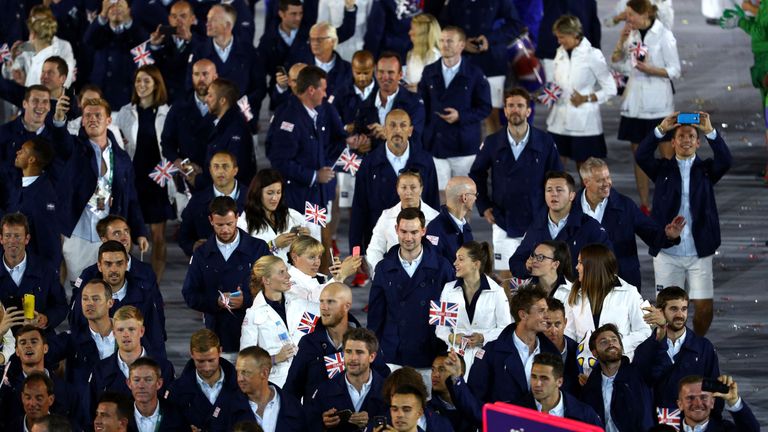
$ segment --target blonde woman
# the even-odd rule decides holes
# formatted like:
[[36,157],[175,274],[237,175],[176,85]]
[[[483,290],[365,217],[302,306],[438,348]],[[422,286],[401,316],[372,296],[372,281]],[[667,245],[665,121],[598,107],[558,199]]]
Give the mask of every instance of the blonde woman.
[[240,350],[252,346],[259,346],[270,353],[273,365],[269,378],[270,382],[282,387],[286,380],[291,363],[298,350],[297,346],[304,333],[298,330],[299,323],[305,311],[319,316],[319,307],[304,300],[292,298],[285,295],[291,289],[291,279],[286,265],[280,257],[268,255],[260,258],[254,263],[251,274],[250,289],[254,298],[253,305],[247,309],[243,323],[240,342]]
[[362,257],[349,256],[341,263],[338,258],[334,256],[334,263],[329,269],[332,277],[318,273],[325,247],[313,237],[303,235],[294,240],[290,246],[289,259],[291,266],[288,271],[291,278],[291,288],[285,295],[290,298],[306,300],[319,306],[320,293],[327,284],[333,282],[343,282],[346,278],[355,274],[358,270],[362,262]]
[[[355,19],[355,29],[353,35],[348,39],[338,44],[336,50],[340,57],[349,62],[352,58],[355,52],[363,49],[364,43],[364,39],[367,29],[368,17],[371,11],[373,4],[373,0],[355,0],[353,4],[356,6]],[[337,29],[342,26],[345,13],[348,9],[349,0],[319,0],[317,8],[317,22],[328,22]]]
[[404,77],[408,89],[413,92],[417,92],[417,87],[422,75],[424,67],[440,59],[440,53],[438,45],[441,33],[441,28],[436,18],[430,14],[423,13],[414,17],[411,22],[411,27],[408,34],[414,47],[407,53]]

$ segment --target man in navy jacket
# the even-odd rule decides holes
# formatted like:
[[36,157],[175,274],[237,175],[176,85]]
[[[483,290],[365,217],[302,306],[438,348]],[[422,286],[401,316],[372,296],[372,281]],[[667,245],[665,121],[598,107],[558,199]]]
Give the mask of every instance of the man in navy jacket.
[[186,304],[191,308],[205,314],[204,322],[207,328],[213,330],[219,338],[225,354],[232,358],[239,348],[241,328],[246,309],[250,307],[253,301],[249,285],[252,264],[260,257],[269,254],[269,249],[264,241],[251,236],[236,227],[237,217],[237,203],[230,197],[215,197],[210,205],[210,220],[214,233],[208,240],[193,253],[183,286],[182,291]]
[[339,42],[339,37],[335,27],[331,26],[328,22],[319,22],[311,27],[309,34],[309,49],[305,49],[300,51],[297,58],[291,59],[291,63],[301,62],[321,68],[327,75],[327,94],[330,102],[332,103],[335,97],[342,89],[346,89],[348,83],[352,78],[351,65],[338,54],[335,49]]
[[372,100],[378,92],[377,85],[374,79],[375,63],[375,59],[369,51],[361,50],[355,53],[351,59],[352,81],[345,83],[345,89],[340,92],[339,96],[334,98],[333,104],[337,111],[341,117],[346,129],[349,133],[367,133],[368,131],[363,124],[355,124],[358,113],[364,102]]
[[408,35],[413,17],[421,12],[419,1],[374,0],[368,18],[367,29],[364,39],[364,48],[376,56],[385,51],[395,51],[401,58],[405,58],[412,44]]
[[[715,393],[702,390],[703,376],[689,375],[681,380],[679,386],[678,406],[681,412],[681,425],[684,430],[700,430],[704,432],[760,432],[760,425],[751,410],[739,395],[737,383],[730,376],[724,375],[717,378],[719,382],[727,386],[729,390],[727,394]],[[733,422],[712,416],[712,408],[721,397],[725,402],[725,407],[731,414]]]
[[[679,126],[676,113],[664,119],[658,127],[642,141],[635,154],[637,164],[655,184],[652,217],[660,226],[680,215],[688,222],[681,234],[680,245],[662,250],[654,246],[649,251],[654,258],[654,270],[657,288],[673,285],[683,287],[687,281],[690,288],[690,297],[695,307],[694,326],[696,333],[703,336],[708,330],[713,317],[713,278],[712,259],[721,242],[719,219],[713,186],[726,174],[732,163],[732,156],[725,142],[712,125],[709,114],[700,111],[700,124]],[[675,154],[675,159],[654,159],[654,152],[664,135],[673,132],[671,141]],[[714,155],[706,160],[697,156],[696,152],[700,145],[699,130],[705,135]]]
[[441,206],[439,215],[428,224],[426,234],[427,238],[449,262],[454,262],[458,249],[464,244],[473,240],[472,228],[465,216],[471,213],[477,196],[477,189],[473,180],[468,177],[453,177],[448,182],[445,189],[446,205]]

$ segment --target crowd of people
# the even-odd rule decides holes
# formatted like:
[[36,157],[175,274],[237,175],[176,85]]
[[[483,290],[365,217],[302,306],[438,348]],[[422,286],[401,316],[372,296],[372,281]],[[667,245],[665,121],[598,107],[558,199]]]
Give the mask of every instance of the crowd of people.
[[[617,432],[761,430],[733,377],[722,373],[715,348],[705,336],[713,320],[713,257],[721,242],[715,187],[732,165],[732,154],[709,113],[676,111],[673,82],[681,73],[671,0],[621,0],[606,24],[624,26],[611,55],[603,56],[596,0],[304,0],[266,1],[264,26],[255,23],[254,1],[176,0],[2,1],[0,98],[8,121],[0,126],[0,368],[0,429],[7,431],[268,431],[470,432],[483,429],[483,404],[505,402]],[[188,360],[180,374],[168,359],[165,292],[177,288],[164,281],[168,249],[177,245],[189,259],[181,289],[185,306],[202,318],[190,336]],[[613,189],[600,105],[621,95],[620,140],[630,143],[639,202]],[[655,298],[643,299],[637,236],[653,257]],[[359,286],[369,287],[363,318],[350,313]],[[489,239],[473,233],[470,223],[490,225]],[[532,125],[535,111],[546,116],[546,131]],[[740,26],[768,31],[762,18]],[[259,131],[264,99],[269,129]],[[712,151],[706,159],[696,153],[704,140]],[[348,232],[339,232],[342,215],[349,216]],[[758,5],[747,2],[743,10],[761,13]]]

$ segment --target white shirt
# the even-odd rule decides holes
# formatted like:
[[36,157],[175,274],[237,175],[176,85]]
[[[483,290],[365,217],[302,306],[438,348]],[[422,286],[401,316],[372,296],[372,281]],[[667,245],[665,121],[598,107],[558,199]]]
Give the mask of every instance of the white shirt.
[[207,115],[209,111],[207,103],[199,98],[195,92],[194,98],[193,98],[197,107],[199,111],[203,117]]
[[687,335],[687,330],[684,329],[683,334],[674,342],[670,339],[666,337],[667,347],[668,345],[667,353],[673,363],[676,362],[674,358],[680,351]]
[[272,399],[265,405],[263,418],[258,415],[258,404],[249,400],[249,404],[258,424],[260,425],[265,432],[274,432],[276,428],[277,420],[280,408],[280,397],[275,388],[276,387],[269,385],[270,390],[274,395]]
[[327,73],[328,73],[332,70],[335,65],[336,57],[335,53],[329,62],[324,62],[320,61],[317,57],[314,58],[315,64],[316,66],[320,68]]
[[519,158],[522,152],[525,148],[529,139],[530,135],[530,127],[528,127],[524,136],[519,143],[515,141],[510,132],[508,127],[507,132],[508,141],[510,145],[512,151],[516,161]]
[[381,96],[381,91],[378,92],[375,99],[375,106],[378,112],[379,124],[384,125],[386,116],[392,109],[394,101],[399,91],[399,87],[393,94],[388,97],[386,102],[382,105]]
[[219,57],[223,63],[226,63],[229,56],[233,47],[234,37],[232,37],[228,45],[224,47],[220,47],[214,40],[212,44],[216,53]]
[[385,154],[395,173],[398,175],[405,167],[409,158],[410,150],[410,145],[408,145],[404,152],[401,156],[397,156],[393,153],[392,153],[388,147],[385,147]]
[[565,226],[569,217],[567,216],[562,219],[557,223],[554,222],[548,214],[548,229],[552,239],[555,239],[559,233]]
[[409,262],[402,257],[398,249],[398,257],[403,268],[409,276],[409,277],[413,277],[414,274],[421,262],[423,257],[423,247],[418,256],[411,262]]
[[372,81],[367,87],[362,90],[360,90],[357,86],[353,86],[354,91],[356,95],[361,99],[359,100],[365,100],[369,97],[372,92],[375,83]]
[[20,263],[12,268],[7,265],[4,256],[2,260],[6,270],[9,274],[16,285],[19,286],[25,272],[27,265],[27,256],[25,252],[24,257]]
[[357,390],[354,385],[351,384],[345,373],[345,381],[348,392],[351,399],[356,412],[360,411],[365,398],[370,390],[372,383],[372,379],[373,375],[369,370],[369,377],[366,383],[364,383],[360,391]]
[[235,180],[235,184],[233,189],[231,193],[227,195],[221,192],[217,189],[215,185],[214,185],[213,189],[214,197],[227,196],[231,198],[236,201],[238,201],[237,200],[239,196],[239,190],[237,180]]
[[239,235],[239,231],[235,234],[235,238],[232,242],[228,243],[223,243],[216,237],[217,246],[219,250],[223,256],[225,261],[227,261],[235,250],[239,244],[240,240]]
[[619,431],[612,419],[611,410],[612,397],[614,380],[616,375],[609,377],[601,372],[602,380],[602,394],[604,407],[605,427],[605,432],[619,432]]
[[[559,417],[564,417],[564,408],[563,395],[561,391],[559,395],[559,400],[558,404],[549,411],[548,414]],[[538,401],[534,400],[537,409],[540,413],[543,407]],[[529,386],[530,388],[530,383]]]
[[27,187],[34,183],[39,177],[40,176],[25,176],[23,177],[22,178],[22,187]]
[[121,302],[125,297],[127,293],[127,279],[126,279],[120,289],[112,294],[112,299]]
[[605,198],[598,203],[598,204],[593,211],[592,208],[586,197],[586,191],[582,194],[581,203],[583,213],[593,218],[599,222],[601,222],[604,215],[605,210],[607,206],[608,197]]
[[447,67],[443,61],[441,61],[442,73],[445,83],[445,87],[448,88],[453,79],[457,75],[460,66],[462,62],[460,59],[458,63],[451,67]]
[[200,389],[212,405],[214,404],[223,387],[225,376],[223,369],[220,368],[220,377],[211,387],[196,371],[196,381]]
[[[528,388],[530,390],[531,371],[532,371],[534,356],[540,353],[540,345],[537,337],[536,340],[536,346],[532,353],[529,348],[513,331],[513,342],[518,351],[521,361],[524,366],[526,379]],[[537,406],[540,411],[540,407],[537,402]],[[562,394],[561,396],[561,403],[562,401]]]
[[288,46],[292,46],[293,43],[298,32],[298,29],[294,29],[290,30],[290,33],[288,33],[284,32],[280,26],[278,26],[278,33],[282,39]]
[[155,432],[159,425],[160,417],[160,406],[159,400],[154,411],[149,417],[146,417],[141,414],[138,409],[134,402],[134,415],[138,431],[141,432]]
[[[129,376],[129,365],[123,361],[119,353],[120,352],[117,352],[117,356],[118,366],[121,371],[127,379]],[[140,356],[138,357],[144,357],[146,356],[146,352],[142,346],[142,351]]]
[[115,353],[116,347],[116,340],[113,332],[110,329],[110,333],[106,336],[102,337],[99,333],[92,330],[89,325],[89,329],[92,338],[97,348],[99,354],[99,358],[102,359],[106,358],[110,356]]
[[459,229],[459,230],[463,232],[463,227],[466,223],[466,219],[462,219],[460,220],[457,218],[449,211],[448,213],[451,219],[456,225]]

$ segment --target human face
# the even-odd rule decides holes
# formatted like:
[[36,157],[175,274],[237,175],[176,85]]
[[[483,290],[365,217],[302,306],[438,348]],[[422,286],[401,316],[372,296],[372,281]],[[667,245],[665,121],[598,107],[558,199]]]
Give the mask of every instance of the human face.
[[152,98],[155,90],[155,83],[153,78],[147,73],[142,71],[138,73],[135,78],[134,84],[137,95],[140,99],[147,98]]
[[578,280],[579,282],[583,282],[584,271],[584,267],[582,261],[581,255],[579,254],[577,259],[576,272],[577,270]]
[[28,124],[38,129],[44,122],[51,108],[49,93],[38,90],[32,90],[29,95],[28,99],[22,100],[22,105],[25,111],[23,120]]
[[104,252],[97,263],[97,267],[105,279],[112,287],[114,291],[121,288],[125,280],[125,275],[127,271],[127,261],[124,253],[120,252]]
[[157,400],[157,393],[162,386],[163,381],[152,367],[142,366],[131,370],[127,381],[127,385],[130,390],[135,401],[139,403],[149,403]]
[[690,424],[699,424],[708,420],[712,409],[714,408],[714,398],[710,392],[704,392],[701,390],[702,384],[700,383],[685,384],[681,388],[677,402],[678,407],[684,414],[686,421]]
[[213,228],[213,230],[218,240],[222,243],[228,244],[235,240],[238,230],[236,225],[237,223],[237,215],[231,211],[224,216],[213,214],[209,216],[209,220]]
[[675,299],[667,302],[663,311],[664,316],[671,330],[678,332],[682,330],[685,326],[687,321],[688,307],[688,301],[681,299]]
[[577,38],[575,35],[571,34],[562,33],[555,31],[554,34],[555,35],[559,45],[563,47],[566,50],[571,50],[578,46],[580,42],[580,38]]
[[188,4],[177,3],[172,6],[168,17],[169,25],[177,28],[177,35],[179,27],[187,30],[183,33],[187,34],[196,20],[193,12]]
[[672,139],[672,145],[676,156],[681,159],[687,159],[693,157],[700,146],[700,142],[695,128],[691,126],[680,126],[675,132],[674,136]]
[[312,106],[314,108],[322,104],[323,100],[326,96],[327,86],[327,81],[324,79],[320,79],[320,86],[318,87],[309,86],[306,91],[309,98],[309,102]]
[[330,57],[334,49],[334,39],[329,36],[327,28],[316,28],[310,30],[310,48],[313,55],[318,58],[322,59],[326,59]]
[[289,290],[291,286],[291,281],[286,264],[282,261],[273,265],[271,273],[269,276],[265,278],[264,285],[272,290],[280,292],[285,292]]
[[106,108],[101,106],[86,106],[83,111],[82,123],[89,138],[97,138],[106,136],[107,127],[111,122],[111,116],[107,115]]
[[327,328],[331,328],[341,323],[351,307],[351,303],[338,291],[330,289],[323,289],[320,295],[320,306],[319,306],[322,324]]
[[45,355],[48,351],[48,345],[44,343],[39,332],[37,331],[30,331],[16,337],[16,349],[15,353],[24,365],[33,366],[41,365]]
[[321,262],[321,254],[316,251],[305,251],[301,256],[294,253],[291,254],[294,266],[304,273],[313,277],[317,275]]
[[362,376],[369,372],[371,363],[372,363],[377,353],[370,353],[364,341],[348,340],[344,347],[344,359],[346,372],[349,376],[358,377]]
[[472,260],[467,253],[465,248],[462,247],[457,250],[454,265],[457,278],[465,278],[471,276],[477,276],[479,273],[480,265],[480,261]]
[[116,432],[124,428],[127,424],[127,419],[119,419],[118,417],[117,404],[110,402],[103,402],[98,404],[94,421],[94,429],[98,432]]
[[650,19],[647,13],[641,14],[635,11],[630,7],[626,8],[625,20],[628,26],[633,30],[637,29],[641,29],[647,27]]
[[621,361],[623,353],[623,349],[620,337],[612,331],[604,331],[597,336],[595,340],[595,348],[593,354],[601,364],[605,364],[613,362]]
[[132,244],[131,234],[130,229],[126,223],[121,220],[116,220],[108,225],[106,229],[106,237],[101,238],[102,242],[109,240],[115,240],[120,242],[126,248],[126,252],[130,252]]
[[450,31],[442,31],[439,41],[439,47],[442,57],[446,59],[453,59],[459,57],[465,48],[465,41],[461,39],[458,33],[448,30]]
[[397,154],[404,152],[407,147],[409,139],[413,131],[413,127],[407,114],[398,112],[394,113],[390,113],[385,120],[384,130],[384,134],[387,140],[387,144],[391,151]]
[[423,408],[420,401],[415,395],[409,394],[394,394],[391,399],[390,408],[390,413],[393,423],[392,425],[397,432],[407,432],[415,430],[419,419],[423,413]]
[[215,154],[210,161],[210,173],[214,184],[217,189],[222,190],[227,188],[233,185],[235,177],[238,172],[238,168],[233,163],[232,159],[228,156],[224,154]]
[[[531,275],[537,277],[548,276],[552,276],[556,275],[559,262],[554,259],[554,248],[541,244],[534,249],[533,255],[535,258],[531,259]],[[539,256],[543,258],[540,262],[538,259]]]
[[3,246],[5,256],[10,258],[10,260],[15,261],[24,257],[26,245],[29,243],[30,237],[23,225],[14,225],[6,224],[2,226],[2,236],[0,240],[0,244]]
[[428,25],[414,21],[412,21],[411,26],[408,32],[408,35],[413,45],[417,43],[419,38],[424,35],[428,32]]
[[575,197],[575,193],[570,190],[568,183],[565,179],[560,178],[548,179],[545,185],[545,197],[547,205],[552,212],[567,212],[570,208],[571,203]]
[[400,248],[407,252],[416,252],[421,246],[421,241],[426,231],[425,227],[422,226],[420,220],[418,219],[401,219],[399,224],[397,226],[397,232]]
[[564,329],[566,325],[566,320],[562,310],[548,310],[547,315],[547,330],[544,332],[548,339],[558,346],[563,342],[564,334]]
[[145,330],[144,325],[134,318],[123,320],[113,321],[113,330],[119,350],[126,352],[133,352],[136,350],[142,350],[140,341],[144,334]]
[[100,284],[94,284],[87,284],[83,289],[81,293],[81,305],[83,313],[87,320],[94,321],[107,317],[110,309],[114,302],[111,297],[107,298],[106,296],[104,287]]
[[289,85],[291,89],[294,94],[298,94],[297,89],[297,82],[298,76],[301,70],[306,67],[306,64],[300,63],[292,65],[288,72],[289,81]]
[[213,378],[220,369],[220,361],[221,347],[215,347],[203,352],[191,350],[190,354],[192,359],[193,359],[196,370],[200,377],[206,380]]
[[608,167],[603,167],[591,170],[591,175],[584,178],[583,180],[586,192],[589,198],[596,200],[601,200],[607,198],[610,194],[612,183],[611,176]]
[[21,397],[24,411],[27,417],[31,421],[36,420],[48,414],[50,408],[54,400],[54,395],[49,395],[45,384],[39,381],[35,381],[24,386],[23,388]]
[[215,65],[209,61],[199,61],[193,65],[192,78],[193,87],[199,99],[204,99],[208,92],[210,84],[218,77]]
[[518,311],[522,318],[521,323],[529,330],[539,332],[546,332],[548,325],[547,315],[548,309],[546,299],[540,299],[532,305],[528,311]]
[[219,7],[212,7],[207,14],[206,31],[207,36],[212,38],[231,35],[232,25],[229,21],[223,8]]
[[250,397],[259,394],[261,390],[267,383],[269,373],[266,367],[260,367],[254,359],[250,357],[246,357],[238,356],[236,362],[237,382],[239,387],[242,392]]
[[56,63],[52,62],[44,62],[42,70],[40,80],[42,85],[52,91],[56,91],[62,88],[66,80],[66,75],[60,74]]
[[445,362],[448,357],[442,356],[443,357],[438,357],[433,361],[431,371],[431,380],[432,388],[433,392],[446,392],[447,388],[445,384],[446,379],[450,376],[445,366]]
[[23,170],[29,167],[29,160],[32,156],[33,145],[27,142],[23,144],[19,150],[16,153],[14,164],[15,167]]
[[397,182],[397,193],[401,202],[402,208],[419,208],[421,201],[421,196],[423,189],[419,178],[413,175],[401,175]]
[[298,5],[289,5],[286,11],[282,11],[278,10],[278,14],[281,20],[281,26],[283,29],[291,31],[299,28],[301,22],[303,17],[303,7]]
[[527,100],[521,96],[511,96],[506,98],[504,108],[504,113],[510,125],[513,126],[518,127],[524,124],[527,120],[531,113],[531,109]]
[[555,378],[552,366],[537,364],[533,364],[531,372],[531,391],[534,397],[537,401],[541,401],[553,396],[555,393],[559,392],[559,389],[563,381],[563,377]]
[[369,60],[364,61],[360,61],[356,59],[353,59],[352,64],[352,69],[354,84],[358,89],[364,89],[370,85],[373,80],[374,66],[373,62]]
[[272,184],[263,188],[262,191],[262,204],[265,209],[269,212],[274,212],[279,204],[281,200],[282,194],[282,182],[276,182]]
[[397,90],[402,76],[402,70],[396,58],[390,57],[379,59],[376,68],[376,78],[382,93],[386,95],[394,94]]
[[223,113],[223,98],[220,98],[217,92],[216,86],[212,84],[209,88],[204,100],[206,104],[211,115],[216,117],[220,117]]

